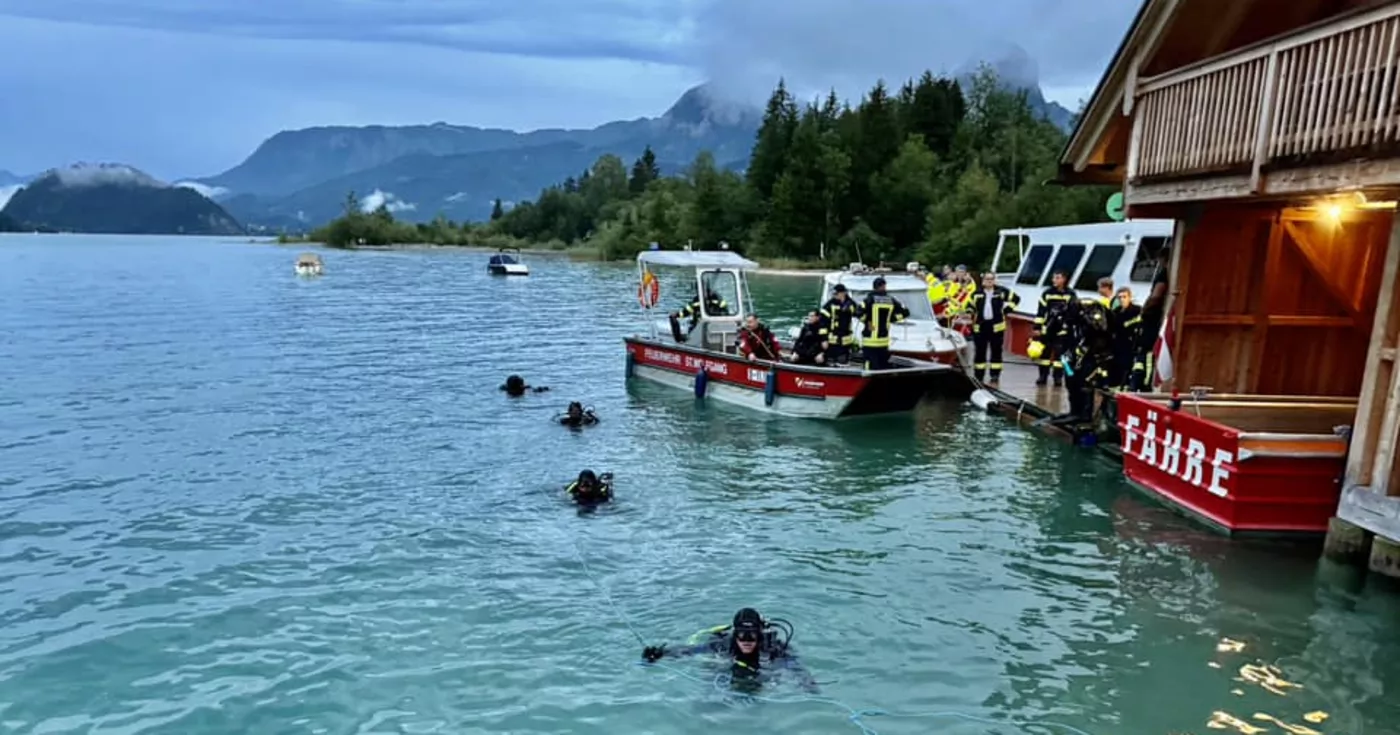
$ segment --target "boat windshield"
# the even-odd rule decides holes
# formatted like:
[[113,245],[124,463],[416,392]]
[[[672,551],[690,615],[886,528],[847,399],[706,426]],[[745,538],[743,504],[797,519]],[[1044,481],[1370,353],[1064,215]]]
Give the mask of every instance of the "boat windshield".
[[724,302],[726,308],[717,313],[711,311],[707,304],[705,308],[705,314],[710,317],[721,316],[737,316],[742,306],[739,302],[738,283],[734,274],[729,271],[706,271],[701,274],[701,282],[705,291],[716,296]]
[[500,254],[502,255],[493,255],[490,260],[490,264],[497,265],[507,265],[516,264],[517,261],[510,255]]
[[[927,295],[927,291],[923,289],[918,290],[907,289],[903,290],[887,290],[887,294],[899,300],[910,312],[908,319],[928,321],[934,321],[935,317],[932,307]],[[858,303],[863,302],[868,292],[851,290],[848,295]]]

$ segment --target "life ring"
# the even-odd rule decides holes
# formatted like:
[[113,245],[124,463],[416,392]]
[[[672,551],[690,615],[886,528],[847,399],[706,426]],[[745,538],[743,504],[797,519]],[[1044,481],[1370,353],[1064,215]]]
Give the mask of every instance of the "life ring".
[[637,292],[639,303],[645,308],[651,308],[659,302],[659,281],[651,272],[645,272],[642,277],[642,281],[638,288]]

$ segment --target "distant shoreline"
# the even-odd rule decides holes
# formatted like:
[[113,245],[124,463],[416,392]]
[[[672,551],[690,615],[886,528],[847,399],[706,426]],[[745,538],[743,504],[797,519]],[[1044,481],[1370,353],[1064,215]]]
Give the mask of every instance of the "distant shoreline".
[[[365,251],[404,252],[438,250],[450,250],[480,253],[497,253],[501,248],[477,245],[441,245],[429,243],[404,243],[384,245],[368,245],[338,248],[315,242],[280,242],[275,239],[269,240],[256,239],[249,242],[272,244],[288,248],[311,248],[338,251]],[[596,253],[585,248],[563,249],[537,248],[518,248],[523,255],[565,257],[580,261],[626,263],[632,260],[601,260],[596,258]],[[767,276],[790,277],[819,277],[828,272],[840,269],[836,266],[817,268],[771,267],[763,264],[763,258],[757,258],[761,266],[754,272]]]

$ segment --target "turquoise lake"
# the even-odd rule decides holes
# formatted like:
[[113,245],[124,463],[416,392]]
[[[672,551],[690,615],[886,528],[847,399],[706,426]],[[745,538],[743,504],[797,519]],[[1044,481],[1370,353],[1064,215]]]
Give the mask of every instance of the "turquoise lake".
[[[915,414],[833,424],[769,417],[625,379],[621,337],[639,327],[634,268],[534,256],[528,279],[488,277],[485,253],[460,251],[324,252],[326,275],[312,281],[292,275],[297,249],[230,239],[0,236],[0,733],[599,733],[862,733],[846,708],[887,710],[861,719],[875,733],[1204,733],[1217,710],[1276,734],[1281,722],[1325,733],[1400,733],[1400,593],[1318,559],[1316,545],[1231,542],[1138,496],[1100,455],[1041,438],[963,404],[928,402]],[[697,658],[640,666],[641,641],[677,644],[748,606],[795,624],[794,649],[823,686],[817,701],[781,680],[746,701],[716,683],[717,664]],[[793,325],[819,292],[812,279],[755,276],[757,308],[778,327]],[[616,473],[618,503],[584,516],[563,500],[561,488],[583,467]],[[552,421],[570,399],[594,405],[603,423],[578,433]],[[510,400],[497,387],[513,372],[550,391]],[[1295,686],[1268,691],[1243,667],[1261,665]],[[662,286],[665,303],[675,305],[674,281]]]

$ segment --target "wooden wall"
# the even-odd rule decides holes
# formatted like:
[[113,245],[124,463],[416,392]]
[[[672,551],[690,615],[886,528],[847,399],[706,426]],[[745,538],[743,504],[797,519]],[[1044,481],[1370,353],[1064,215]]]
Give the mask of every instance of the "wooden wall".
[[1212,204],[1185,232],[1178,273],[1178,340],[1175,350],[1178,387],[1209,386],[1216,392],[1292,395],[1355,396],[1360,394],[1392,214],[1390,210],[1353,210],[1337,225],[1308,210]]

